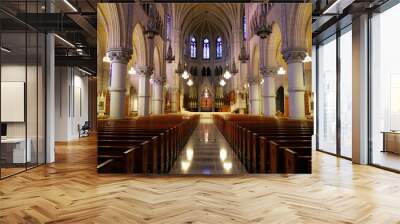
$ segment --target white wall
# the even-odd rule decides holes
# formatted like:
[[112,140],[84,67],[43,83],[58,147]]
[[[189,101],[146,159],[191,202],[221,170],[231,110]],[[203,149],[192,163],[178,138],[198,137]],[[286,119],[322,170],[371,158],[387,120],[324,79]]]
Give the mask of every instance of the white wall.
[[75,68],[69,67],[56,67],[55,100],[55,141],[67,141],[77,139],[79,135],[78,130],[78,125],[83,125],[85,121],[88,121],[88,78],[84,76],[80,71]]

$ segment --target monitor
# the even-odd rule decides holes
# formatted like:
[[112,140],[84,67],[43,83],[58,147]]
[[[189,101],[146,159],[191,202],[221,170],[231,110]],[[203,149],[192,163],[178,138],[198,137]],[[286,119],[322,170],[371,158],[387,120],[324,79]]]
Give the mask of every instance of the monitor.
[[7,136],[7,124],[5,123],[1,123],[1,136]]

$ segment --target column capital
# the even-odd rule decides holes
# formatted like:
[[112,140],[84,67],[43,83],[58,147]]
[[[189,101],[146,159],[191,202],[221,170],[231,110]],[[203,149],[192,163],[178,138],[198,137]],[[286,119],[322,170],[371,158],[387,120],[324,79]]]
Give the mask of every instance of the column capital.
[[283,55],[286,62],[289,63],[298,63],[303,61],[306,56],[306,50],[301,48],[288,48],[283,51]]
[[260,70],[261,73],[263,77],[271,77],[275,76],[277,72],[277,68],[270,66],[263,66],[265,67],[261,67]]
[[165,79],[163,77],[159,76],[153,76],[151,79],[152,83],[156,85],[160,85],[160,86],[164,84]]
[[128,63],[128,62],[131,58],[132,54],[132,50],[131,49],[123,48],[111,48],[107,50],[107,57],[109,57],[112,63],[113,62]]
[[258,85],[260,82],[260,78],[258,77],[248,77],[247,82],[248,80],[249,85]]
[[136,67],[137,75],[140,76],[145,76],[149,77],[151,76],[153,72],[153,68],[149,66],[145,65],[137,65]]

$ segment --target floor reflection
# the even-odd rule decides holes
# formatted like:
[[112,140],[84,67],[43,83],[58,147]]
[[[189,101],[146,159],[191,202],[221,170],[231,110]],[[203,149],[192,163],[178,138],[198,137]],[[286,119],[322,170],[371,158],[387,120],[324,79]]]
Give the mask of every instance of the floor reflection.
[[205,175],[222,174],[240,174],[247,173],[227,142],[223,136],[218,130],[216,126],[214,125],[211,117],[202,117],[198,126],[193,133],[171,171],[170,174],[201,174]]

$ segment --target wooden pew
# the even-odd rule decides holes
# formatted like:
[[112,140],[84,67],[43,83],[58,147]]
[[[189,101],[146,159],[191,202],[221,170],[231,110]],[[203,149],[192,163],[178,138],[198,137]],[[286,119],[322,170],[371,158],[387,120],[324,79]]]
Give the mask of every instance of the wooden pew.
[[[114,172],[157,173],[161,173],[168,172],[172,166],[180,151],[190,136],[196,125],[198,124],[199,116],[165,115],[133,119],[111,120],[104,120],[99,122],[98,141],[98,172]],[[126,150],[128,146],[130,149]]]
[[271,172],[274,173],[284,173],[285,171],[284,149],[286,148],[290,148],[293,150],[297,147],[306,147],[310,150],[309,151],[311,155],[311,140],[277,140],[275,141],[271,141],[269,142],[270,148],[270,162]]
[[284,151],[285,168],[284,172],[287,173],[305,173],[310,174],[311,172],[311,156],[311,148],[307,147],[302,148],[298,147],[299,148],[285,148]]

